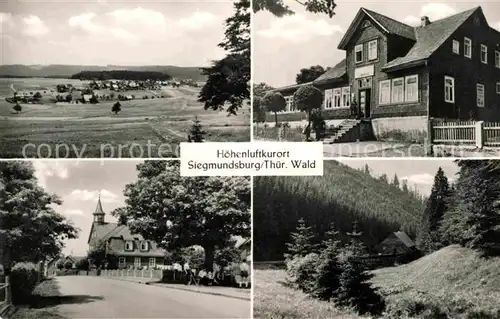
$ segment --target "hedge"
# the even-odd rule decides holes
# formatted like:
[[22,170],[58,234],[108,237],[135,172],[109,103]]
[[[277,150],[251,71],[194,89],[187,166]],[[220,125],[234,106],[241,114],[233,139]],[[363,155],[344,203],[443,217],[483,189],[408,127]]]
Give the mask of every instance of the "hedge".
[[12,300],[13,304],[21,304],[25,303],[32,297],[32,293],[38,283],[39,273],[38,269],[35,264],[31,263],[18,263],[12,267],[10,275],[10,279],[12,296]]

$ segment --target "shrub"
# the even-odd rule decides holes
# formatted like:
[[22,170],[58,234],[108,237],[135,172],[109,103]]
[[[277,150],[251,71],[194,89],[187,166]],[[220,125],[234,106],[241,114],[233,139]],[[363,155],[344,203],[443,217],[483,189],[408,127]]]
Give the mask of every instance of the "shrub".
[[58,260],[56,263],[56,268],[60,270],[64,268],[64,262],[62,260]]
[[278,92],[269,92],[260,100],[260,104],[259,107],[264,109],[269,112],[273,112],[275,115],[275,123],[277,127],[278,125],[278,121],[277,112],[284,111],[286,108],[286,101],[282,94]]
[[39,273],[35,264],[31,263],[19,263],[13,266],[10,274],[10,278],[12,297],[12,302],[15,304],[19,304],[27,302],[31,297],[33,291],[37,284],[39,276]]
[[68,260],[64,262],[64,268],[69,270],[70,269],[73,267],[73,263],[69,260]]
[[316,271],[316,267],[320,259],[318,254],[314,253],[311,253],[303,257],[296,256],[290,260],[288,260],[286,265],[287,269],[287,284],[296,289],[299,289],[307,293],[311,293],[313,286],[313,279],[315,275]]

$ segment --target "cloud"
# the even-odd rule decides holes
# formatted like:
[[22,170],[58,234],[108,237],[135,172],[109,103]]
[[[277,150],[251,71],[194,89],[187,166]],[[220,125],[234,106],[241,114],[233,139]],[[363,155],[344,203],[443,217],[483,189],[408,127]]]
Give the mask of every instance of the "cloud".
[[179,25],[185,28],[190,29],[201,29],[211,25],[215,20],[216,22],[216,16],[211,13],[207,12],[203,12],[197,11],[199,12],[195,12],[188,17],[186,18],[181,18],[179,21]]
[[136,7],[138,8],[128,9],[129,8],[115,10],[115,11],[108,13],[108,15],[112,16],[117,23],[122,24],[131,25],[135,25],[139,24],[148,26],[163,27],[165,26],[166,22],[165,16],[160,12],[154,10],[146,9],[140,7]]
[[118,28],[112,28],[109,30],[111,34],[118,38],[120,38],[126,40],[132,40],[137,38],[135,35],[125,30]]
[[62,214],[67,215],[83,215],[83,211],[78,209],[67,209],[62,212]]
[[410,183],[422,185],[432,185],[434,182],[434,175],[426,173],[422,173],[424,174],[416,174],[401,178],[403,179],[401,180],[405,180]]
[[47,177],[56,177],[60,179],[65,180],[69,178],[69,174],[68,165],[64,162],[53,160],[48,161],[32,161],[35,168],[35,176],[38,180],[40,185],[45,188],[47,187]]
[[[92,191],[84,189],[75,189],[67,196],[70,200],[89,201],[97,201],[100,192],[96,190]],[[101,190],[101,201],[105,203],[114,203],[119,202],[117,195],[110,191],[103,189],[105,190]]]
[[420,14],[418,17],[411,15],[404,18],[403,22],[413,26],[416,26],[420,24],[422,16],[428,16],[431,21],[442,19],[457,13],[456,9],[446,4],[442,3],[428,3],[421,7]]
[[68,19],[68,23],[71,27],[76,28],[89,33],[95,33],[103,31],[103,27],[98,25],[93,22],[93,20],[96,16],[96,14],[92,12],[87,12],[89,13],[85,13],[75,16],[73,16]]
[[33,15],[32,15],[22,18],[23,28],[23,29],[22,33],[28,36],[35,37],[42,36],[48,33],[49,33],[49,29],[46,25],[44,21],[39,18],[40,17]]
[[295,14],[277,19],[274,19],[269,28],[257,32],[262,36],[270,38],[280,38],[295,41],[306,41],[315,36],[329,36],[335,33],[340,33],[344,30],[338,25],[333,25],[322,19],[315,19],[313,20],[299,14]]

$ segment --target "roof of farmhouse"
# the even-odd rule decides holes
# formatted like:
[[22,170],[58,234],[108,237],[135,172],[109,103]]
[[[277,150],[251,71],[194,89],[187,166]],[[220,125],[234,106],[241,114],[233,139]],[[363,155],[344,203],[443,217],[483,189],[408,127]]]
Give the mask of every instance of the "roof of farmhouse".
[[[432,21],[429,25],[413,27],[376,12],[363,8],[360,9],[339,44],[338,49],[345,50],[350,40],[360,25],[362,23],[368,19],[385,34],[407,39],[415,42],[412,47],[405,56],[394,59],[383,66],[382,70],[387,71],[398,68],[401,69],[415,66],[429,58],[462,24],[478,10],[482,12],[482,7],[475,7],[475,8],[453,15],[443,19]],[[346,59],[343,59],[312,82],[302,84],[283,87],[276,89],[282,91],[291,90],[295,89],[299,86],[310,84],[321,84],[342,81],[347,73],[347,68]],[[490,27],[493,36],[500,38],[500,32]]]

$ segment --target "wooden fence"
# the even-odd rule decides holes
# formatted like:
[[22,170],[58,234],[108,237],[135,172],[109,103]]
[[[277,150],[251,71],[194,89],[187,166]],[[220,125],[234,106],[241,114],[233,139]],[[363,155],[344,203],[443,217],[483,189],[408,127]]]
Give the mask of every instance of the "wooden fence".
[[500,147],[500,123],[479,121],[462,121],[450,120],[432,119],[430,123],[429,131],[431,135],[431,140],[433,144],[440,144],[459,145],[474,146],[478,148],[487,147]]
[[9,276],[0,276],[0,315],[5,309],[10,307],[12,305],[11,290],[9,278]]
[[102,270],[100,274],[101,276],[120,277],[127,277],[148,278],[152,278],[156,279],[161,280],[163,276],[163,270],[159,269],[158,270],[152,269],[147,270],[145,269],[120,269],[118,270]]

